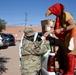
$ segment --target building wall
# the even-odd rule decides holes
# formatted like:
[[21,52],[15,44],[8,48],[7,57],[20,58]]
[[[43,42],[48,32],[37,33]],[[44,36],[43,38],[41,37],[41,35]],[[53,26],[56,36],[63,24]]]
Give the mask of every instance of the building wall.
[[[15,39],[16,40],[20,40],[23,34],[23,30],[25,29],[25,26],[6,26],[6,29],[1,32],[4,33],[10,33],[14,35]],[[39,26],[26,26],[26,28],[31,27],[29,28],[33,28],[33,30],[37,32],[41,32],[42,30],[43,29]]]

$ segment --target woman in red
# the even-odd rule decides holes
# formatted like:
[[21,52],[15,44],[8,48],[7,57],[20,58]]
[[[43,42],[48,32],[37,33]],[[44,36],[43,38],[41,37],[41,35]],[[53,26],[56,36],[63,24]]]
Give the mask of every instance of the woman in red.
[[72,16],[69,12],[64,11],[64,7],[61,3],[57,3],[48,8],[48,10],[46,14],[46,17],[52,14],[56,16],[56,19],[55,30],[52,30],[45,33],[44,36],[46,37],[51,33],[55,33],[55,34],[59,39],[59,41],[61,41],[56,43],[61,46],[63,50],[64,50],[67,57],[64,57],[67,59],[65,63],[66,64],[67,64],[66,68],[62,70],[64,70],[64,75],[73,75],[74,73],[74,72],[76,65],[76,59],[75,61],[76,57],[75,59],[76,53],[76,26],[74,20]]

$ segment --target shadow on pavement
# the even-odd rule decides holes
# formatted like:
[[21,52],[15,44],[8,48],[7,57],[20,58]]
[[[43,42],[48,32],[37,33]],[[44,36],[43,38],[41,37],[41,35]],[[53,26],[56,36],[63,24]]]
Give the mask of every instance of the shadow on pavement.
[[9,47],[7,46],[3,46],[5,47],[0,47],[0,49],[7,49]]
[[4,73],[2,72],[7,72],[5,71],[9,69],[5,67],[5,63],[7,63],[10,58],[4,57],[0,57],[0,75]]

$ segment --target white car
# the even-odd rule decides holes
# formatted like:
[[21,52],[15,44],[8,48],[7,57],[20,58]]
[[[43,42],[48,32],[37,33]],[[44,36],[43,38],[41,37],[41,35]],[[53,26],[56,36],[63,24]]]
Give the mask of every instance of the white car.
[[[47,69],[48,61],[49,55],[54,56],[55,56],[55,53],[50,53],[51,50],[49,50],[41,57],[42,69],[41,67],[42,73],[44,75],[56,75],[55,72],[49,72]],[[42,39],[41,40],[42,34],[42,32],[35,32],[34,41],[41,41]],[[50,66],[50,65],[49,64],[49,66]]]
[[[62,75],[62,73],[58,71],[57,72],[55,71],[55,67],[57,67],[57,65],[56,65],[57,63],[55,62],[55,52],[50,52],[53,51],[50,49],[43,56],[41,56],[41,63],[42,63],[42,67],[41,70],[42,70],[42,75]],[[36,40],[36,41],[41,41],[42,39],[41,38],[42,37],[42,32],[39,32],[37,33],[37,32],[35,33],[34,41]],[[53,58],[53,62],[54,64],[53,65],[50,65],[52,63],[52,61],[50,61],[51,57]],[[55,49],[58,50],[58,47],[55,46],[55,47],[53,46],[53,49]],[[52,44],[54,42],[54,39],[51,39]],[[49,68],[53,71],[48,70]],[[52,34],[49,35],[52,36]],[[48,64],[48,61],[50,64]],[[50,56],[52,56],[50,57]],[[49,67],[48,67],[49,66]],[[51,68],[50,68],[51,67]]]
[[0,47],[4,46],[3,45],[3,39],[0,34]]
[[43,58],[42,63],[42,74],[45,75],[56,75],[54,70],[50,72],[49,70],[48,72],[48,66],[54,69],[54,66],[52,66],[49,64],[47,63],[50,62],[49,59],[49,55],[53,57],[55,56],[55,53],[50,53],[50,50],[49,50],[43,55],[46,55],[46,58],[42,57]]
[[5,37],[2,36],[2,34],[0,34],[0,48],[4,48],[2,47],[7,48],[8,46],[8,41],[5,40]]

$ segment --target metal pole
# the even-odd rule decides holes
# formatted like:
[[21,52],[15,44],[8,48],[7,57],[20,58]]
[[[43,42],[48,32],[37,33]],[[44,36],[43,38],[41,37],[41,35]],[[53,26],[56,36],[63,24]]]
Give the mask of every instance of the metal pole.
[[25,13],[25,27],[27,24],[27,13]]

